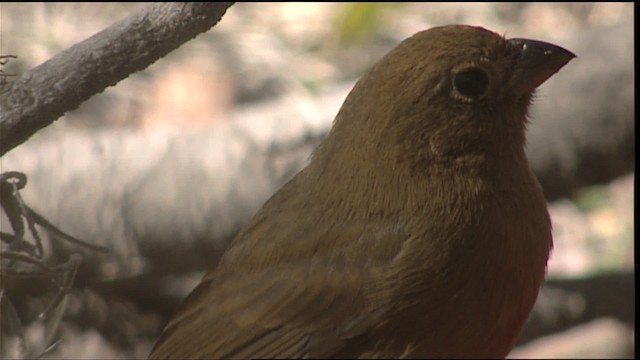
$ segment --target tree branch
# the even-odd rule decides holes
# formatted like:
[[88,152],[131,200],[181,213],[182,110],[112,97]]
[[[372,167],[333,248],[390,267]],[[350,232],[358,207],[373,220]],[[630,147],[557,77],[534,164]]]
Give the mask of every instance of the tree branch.
[[12,81],[8,81],[0,85],[0,156],[25,141],[39,130],[47,126],[66,112],[77,108],[81,103],[110,86],[115,84],[132,73],[143,69],[189,40],[212,27],[218,22],[232,3],[160,3],[151,5],[139,12],[120,21],[91,37],[71,47]]

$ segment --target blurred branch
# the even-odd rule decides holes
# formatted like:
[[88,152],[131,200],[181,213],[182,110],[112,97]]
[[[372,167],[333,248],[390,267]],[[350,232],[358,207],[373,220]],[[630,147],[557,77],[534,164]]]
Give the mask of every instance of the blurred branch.
[[634,329],[635,325],[635,274],[631,271],[622,271],[581,278],[555,279],[548,279],[544,285],[529,319],[518,341],[518,345],[523,344],[540,337],[558,332],[604,317],[614,318]]
[[122,80],[132,73],[143,69],[197,35],[207,30],[218,22],[232,3],[159,3],[148,6],[140,12],[132,15],[114,24],[106,29],[60,53],[51,59],[11,81],[0,82],[0,156],[23,142],[39,130],[47,126],[66,112],[75,109],[85,100]]

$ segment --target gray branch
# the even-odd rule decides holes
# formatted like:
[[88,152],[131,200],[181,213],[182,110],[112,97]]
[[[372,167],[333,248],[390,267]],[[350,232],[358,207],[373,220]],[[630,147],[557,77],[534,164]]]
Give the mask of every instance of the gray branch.
[[68,111],[76,108],[85,100],[124,79],[132,73],[143,69],[197,35],[209,29],[218,22],[232,3],[160,3],[151,5],[139,12],[116,23],[104,30],[64,51],[14,80],[0,83],[0,156],[23,142],[39,130],[47,126]]

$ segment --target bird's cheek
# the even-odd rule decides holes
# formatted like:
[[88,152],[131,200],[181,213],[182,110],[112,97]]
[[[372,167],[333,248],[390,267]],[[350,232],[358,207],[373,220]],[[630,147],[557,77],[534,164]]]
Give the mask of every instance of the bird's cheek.
[[480,149],[478,134],[460,129],[458,132],[439,132],[430,137],[428,143],[429,144],[428,149],[432,158],[434,158],[440,161],[453,161],[458,157],[463,155],[475,153]]

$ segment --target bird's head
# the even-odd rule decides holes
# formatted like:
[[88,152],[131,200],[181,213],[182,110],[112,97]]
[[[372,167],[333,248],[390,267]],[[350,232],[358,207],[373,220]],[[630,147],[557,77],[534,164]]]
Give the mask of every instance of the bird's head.
[[337,146],[326,151],[348,151],[356,161],[365,161],[370,155],[382,162],[407,163],[412,170],[436,166],[471,166],[513,153],[523,154],[526,113],[534,90],[575,56],[570,52],[552,44],[526,39],[508,39],[480,27],[454,25],[438,27],[420,32],[402,42],[378,62],[356,85],[346,100],[335,121],[334,128],[329,136]]

